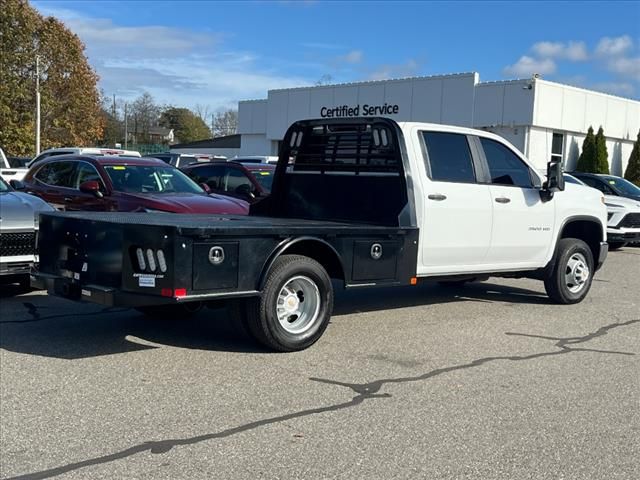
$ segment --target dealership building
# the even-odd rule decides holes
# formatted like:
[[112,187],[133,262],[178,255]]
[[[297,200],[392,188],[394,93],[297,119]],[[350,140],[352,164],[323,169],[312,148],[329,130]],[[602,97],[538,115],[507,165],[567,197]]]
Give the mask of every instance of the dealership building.
[[330,118],[361,116],[384,116],[399,121],[411,121],[458,125],[491,131],[507,139],[533,161],[538,168],[543,168],[552,156],[564,160],[566,171],[575,168],[585,134],[591,125],[596,131],[602,125],[606,136],[611,172],[620,175],[624,170],[640,127],[640,102],[537,78],[489,82],[480,82],[478,73],[458,74],[272,90],[267,91],[267,99],[240,101],[238,110],[240,142],[234,149],[215,149],[210,152],[228,155],[275,155],[288,126],[296,120],[321,117]]

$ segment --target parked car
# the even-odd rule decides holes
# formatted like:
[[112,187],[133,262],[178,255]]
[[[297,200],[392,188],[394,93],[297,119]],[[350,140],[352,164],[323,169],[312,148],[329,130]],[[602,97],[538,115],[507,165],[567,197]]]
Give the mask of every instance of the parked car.
[[275,165],[278,161],[278,156],[253,156],[237,156],[232,158],[227,161],[231,161],[246,164],[254,164],[258,163],[267,164],[271,164]]
[[22,180],[27,172],[27,168],[17,166],[11,163],[5,155],[4,151],[0,147],[0,178],[3,178],[6,182],[10,182],[12,180]]
[[17,282],[24,286],[29,286],[29,273],[32,266],[37,262],[36,249],[36,233],[38,226],[38,216],[40,212],[53,211],[54,209],[40,198],[16,191],[0,178],[0,279],[2,283],[13,283]]
[[243,199],[251,203],[270,194],[275,169],[275,165],[263,164],[244,164],[228,161],[230,162],[219,162],[192,164],[182,170],[195,181],[200,184],[206,184],[212,192]]
[[182,168],[190,164],[200,162],[210,162],[209,158],[190,154],[171,153],[167,152],[168,153],[159,153],[146,156],[149,157],[159,159],[166,163],[178,168]]
[[132,157],[141,157],[140,153],[136,151],[113,148],[73,147],[63,147],[59,148],[52,148],[42,152],[29,162],[27,166],[32,167],[35,163],[50,157],[56,156],[73,154],[78,155],[103,156]]
[[158,211],[183,213],[248,214],[248,204],[242,200],[216,195],[211,195],[182,172],[160,160],[147,158],[127,158],[104,156],[68,155],[46,159],[37,163],[27,174],[21,187],[26,191],[42,198],[60,210],[127,211]]
[[578,172],[570,172],[573,176],[577,178],[587,185],[597,189],[606,195],[624,197],[640,201],[640,188],[631,182],[621,177],[610,175],[597,174]]
[[[629,243],[640,242],[640,200],[635,200],[620,196],[610,195],[605,192],[605,203],[608,212],[607,235],[610,250],[616,250],[624,247]],[[564,174],[565,182],[589,186],[571,174]]]
[[27,168],[27,164],[31,161],[31,157],[15,156],[9,156],[7,158],[10,168]]

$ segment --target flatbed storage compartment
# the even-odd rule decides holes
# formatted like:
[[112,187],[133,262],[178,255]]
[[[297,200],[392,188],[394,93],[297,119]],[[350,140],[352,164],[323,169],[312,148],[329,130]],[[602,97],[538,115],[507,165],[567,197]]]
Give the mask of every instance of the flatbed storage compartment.
[[[89,300],[109,305],[142,306],[149,304],[182,302],[259,294],[260,282],[266,268],[282,246],[298,238],[322,239],[342,257],[345,281],[349,285],[380,283],[406,283],[415,272],[401,265],[412,265],[417,230],[390,227],[309,220],[258,217],[193,215],[148,213],[55,212],[41,215],[39,238],[41,259],[38,275],[47,281],[45,286],[54,293],[68,298]],[[372,259],[374,244],[380,251],[380,258]]]

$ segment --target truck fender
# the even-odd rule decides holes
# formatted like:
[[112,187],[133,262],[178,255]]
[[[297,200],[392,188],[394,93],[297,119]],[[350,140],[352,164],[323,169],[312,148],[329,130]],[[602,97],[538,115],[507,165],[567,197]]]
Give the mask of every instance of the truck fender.
[[596,238],[584,238],[584,236],[576,236],[587,243],[592,251],[594,261],[597,265],[600,254],[600,243],[604,241],[603,233],[606,232],[606,225],[603,225],[599,218],[589,215],[577,215],[565,218],[558,230],[554,241],[549,260],[544,268],[545,271],[549,269],[553,263],[556,255],[558,242],[564,237],[562,235],[568,225],[572,223],[581,222],[587,222],[598,226],[600,230],[600,235]]
[[[304,242],[315,243],[321,245],[324,250],[323,254],[315,256],[312,254],[305,255],[318,261],[326,268],[331,277],[336,277],[344,280],[345,276],[344,272],[344,268],[341,257],[335,248],[325,240],[316,237],[306,236],[289,238],[282,241],[272,252],[267,259],[263,267],[260,275],[257,289],[260,291],[263,289],[267,274],[276,259],[283,254],[288,253],[292,248]],[[322,256],[329,251],[334,263],[328,267],[322,260]],[[296,251],[294,253],[302,253]]]

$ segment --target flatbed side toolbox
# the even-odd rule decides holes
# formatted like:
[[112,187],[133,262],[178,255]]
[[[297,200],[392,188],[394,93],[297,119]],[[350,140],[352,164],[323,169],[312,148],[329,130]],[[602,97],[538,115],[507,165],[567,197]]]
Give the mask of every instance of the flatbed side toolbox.
[[210,242],[195,242],[193,246],[193,291],[238,288],[239,248],[240,250],[240,242],[231,242],[208,241]]

